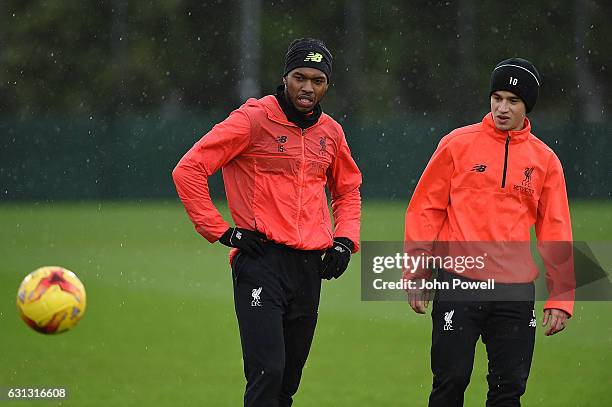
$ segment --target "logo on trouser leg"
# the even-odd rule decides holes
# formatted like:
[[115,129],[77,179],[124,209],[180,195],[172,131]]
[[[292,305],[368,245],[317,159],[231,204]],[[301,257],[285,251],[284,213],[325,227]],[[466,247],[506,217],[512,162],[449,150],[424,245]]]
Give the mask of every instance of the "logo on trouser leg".
[[444,317],[445,323],[443,329],[445,331],[452,331],[453,329],[452,322],[453,324],[452,317],[453,319],[454,310],[452,310],[450,311],[445,313]]
[[533,327],[535,328],[537,324],[536,321],[536,319],[535,310],[532,310],[532,318],[529,324],[529,327]]
[[251,303],[251,306],[254,307],[261,307],[262,305],[260,300],[260,296],[262,289],[262,287],[258,287],[260,288],[254,289],[252,291],[252,295],[253,299]]

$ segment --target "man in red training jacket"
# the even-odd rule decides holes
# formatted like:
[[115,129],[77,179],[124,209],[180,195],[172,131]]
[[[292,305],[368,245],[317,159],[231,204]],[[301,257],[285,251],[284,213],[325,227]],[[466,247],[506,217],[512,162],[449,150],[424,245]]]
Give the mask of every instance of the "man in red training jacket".
[[[496,300],[471,302],[469,298],[444,298],[445,293],[438,289],[433,304],[432,319],[433,323],[431,357],[433,385],[429,400],[429,406],[462,406],[465,391],[471,376],[476,342],[481,337],[486,346],[489,362],[487,406],[520,406],[520,397],[524,394],[531,364],[535,338],[534,285],[538,272],[529,253],[530,229],[534,224],[540,252],[547,270],[546,276],[551,296],[544,306],[543,325],[550,324],[544,334],[551,335],[564,329],[573,309],[573,265],[571,250],[572,233],[565,183],[561,163],[553,151],[531,133],[531,124],[526,115],[535,106],[541,81],[539,72],[529,61],[519,58],[511,58],[498,63],[491,74],[490,102],[491,111],[478,123],[456,129],[442,139],[419,180],[406,212],[405,225],[405,243],[407,248],[433,249],[435,242],[444,242],[451,248],[459,242],[467,246],[473,242],[496,242],[477,245],[492,248],[503,241],[507,248],[520,247],[525,256],[512,257],[508,267],[501,266],[495,285],[509,292],[519,292],[523,295],[519,301]],[[446,267],[437,271],[439,281],[478,281],[491,275],[468,270],[458,272]],[[429,292],[417,288],[408,292],[410,305],[415,312],[423,314],[428,304]],[[428,269],[404,272],[404,279],[416,281],[430,278]]]
[[[332,71],[332,55],[321,40],[306,38],[293,41],[288,48],[282,82],[275,94],[258,99],[250,99],[200,139],[184,156],[172,172],[177,191],[196,230],[211,243],[217,241],[232,248],[230,256],[234,289],[234,299],[242,346],[246,384],[243,405],[253,407],[290,406],[297,390],[315,330],[322,279],[339,278],[347,267],[351,256],[359,247],[361,200],[360,196],[361,174],[351,155],[342,127],[321,109],[320,103],[327,91]],[[227,199],[235,227],[231,227],[221,216],[210,199],[207,178],[221,168]],[[326,185],[330,192],[334,224],[332,228],[325,189]]]

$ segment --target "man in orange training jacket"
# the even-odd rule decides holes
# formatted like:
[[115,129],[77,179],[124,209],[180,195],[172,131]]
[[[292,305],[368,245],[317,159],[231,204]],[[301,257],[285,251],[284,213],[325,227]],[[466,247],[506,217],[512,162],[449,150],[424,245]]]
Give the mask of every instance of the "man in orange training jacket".
[[[328,88],[332,69],[332,55],[321,40],[307,38],[293,41],[286,54],[283,81],[276,94],[249,100],[206,134],[186,153],[172,172],[177,191],[196,230],[211,243],[217,241],[232,248],[230,253],[234,290],[234,299],[242,346],[246,384],[244,406],[290,406],[297,390],[315,330],[322,279],[338,278],[347,268],[351,254],[358,250],[359,242],[361,205],[360,190],[361,174],[351,155],[342,127],[322,110],[320,104]],[[235,227],[230,227],[210,200],[207,178],[221,168],[228,202]],[[330,192],[334,223],[333,230],[325,190],[326,184]]]
[[[491,74],[490,111],[479,123],[456,129],[442,139],[419,180],[406,212],[405,225],[405,243],[407,248],[415,248],[428,253],[443,241],[449,248],[458,242],[466,246],[475,242],[488,242],[490,249],[504,241],[507,248],[519,243],[527,255],[515,258],[497,274],[505,292],[521,292],[520,300],[479,300],[449,296],[439,289],[433,301],[431,362],[433,385],[429,400],[429,406],[462,406],[465,390],[470,380],[476,343],[480,336],[486,345],[489,362],[487,406],[518,406],[526,388],[535,340],[534,281],[538,273],[529,253],[530,228],[534,225],[539,249],[547,269],[546,276],[551,296],[544,306],[543,326],[549,325],[544,335],[552,335],[563,330],[573,311],[573,259],[571,253],[572,232],[565,183],[561,163],[553,151],[531,133],[531,124],[526,115],[532,110],[538,97],[541,78],[533,64],[521,58],[511,58],[498,63]],[[480,279],[477,271],[457,272],[446,267],[438,270],[437,280],[473,282]],[[415,289],[408,290],[409,304],[416,313],[424,314],[430,294],[415,283]],[[430,279],[429,269],[403,272],[405,280]]]

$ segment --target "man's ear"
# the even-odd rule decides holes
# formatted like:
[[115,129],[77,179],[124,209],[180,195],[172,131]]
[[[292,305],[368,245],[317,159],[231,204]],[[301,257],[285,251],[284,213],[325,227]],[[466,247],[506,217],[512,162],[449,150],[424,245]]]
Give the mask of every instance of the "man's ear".
[[282,79],[283,81],[283,83],[286,87],[287,83],[287,80],[285,75]]

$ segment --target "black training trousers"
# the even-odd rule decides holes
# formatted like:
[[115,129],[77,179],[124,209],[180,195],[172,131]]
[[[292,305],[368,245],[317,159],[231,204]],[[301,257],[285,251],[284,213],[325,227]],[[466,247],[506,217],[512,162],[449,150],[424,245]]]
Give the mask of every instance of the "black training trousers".
[[234,299],[242,346],[245,376],[247,381],[244,397],[244,407],[282,407],[291,406],[293,395],[297,392],[303,367],[308,356],[316,325],[321,285],[318,269],[321,262],[321,252],[296,250],[279,244],[267,243],[265,247],[265,255],[255,258],[240,252],[233,261]]
[[[476,341],[481,337],[486,347],[488,358],[488,390],[486,406],[520,406],[520,397],[524,394],[532,360],[535,338],[536,323],[533,300],[521,301],[469,301],[469,293],[465,298],[441,299],[437,292],[433,305],[432,315],[433,327],[432,332],[431,365],[433,376],[433,385],[429,400],[429,407],[444,407],[463,406],[464,392],[469,383],[473,365]],[[520,291],[520,298],[533,298],[534,288],[531,283],[503,287]]]

